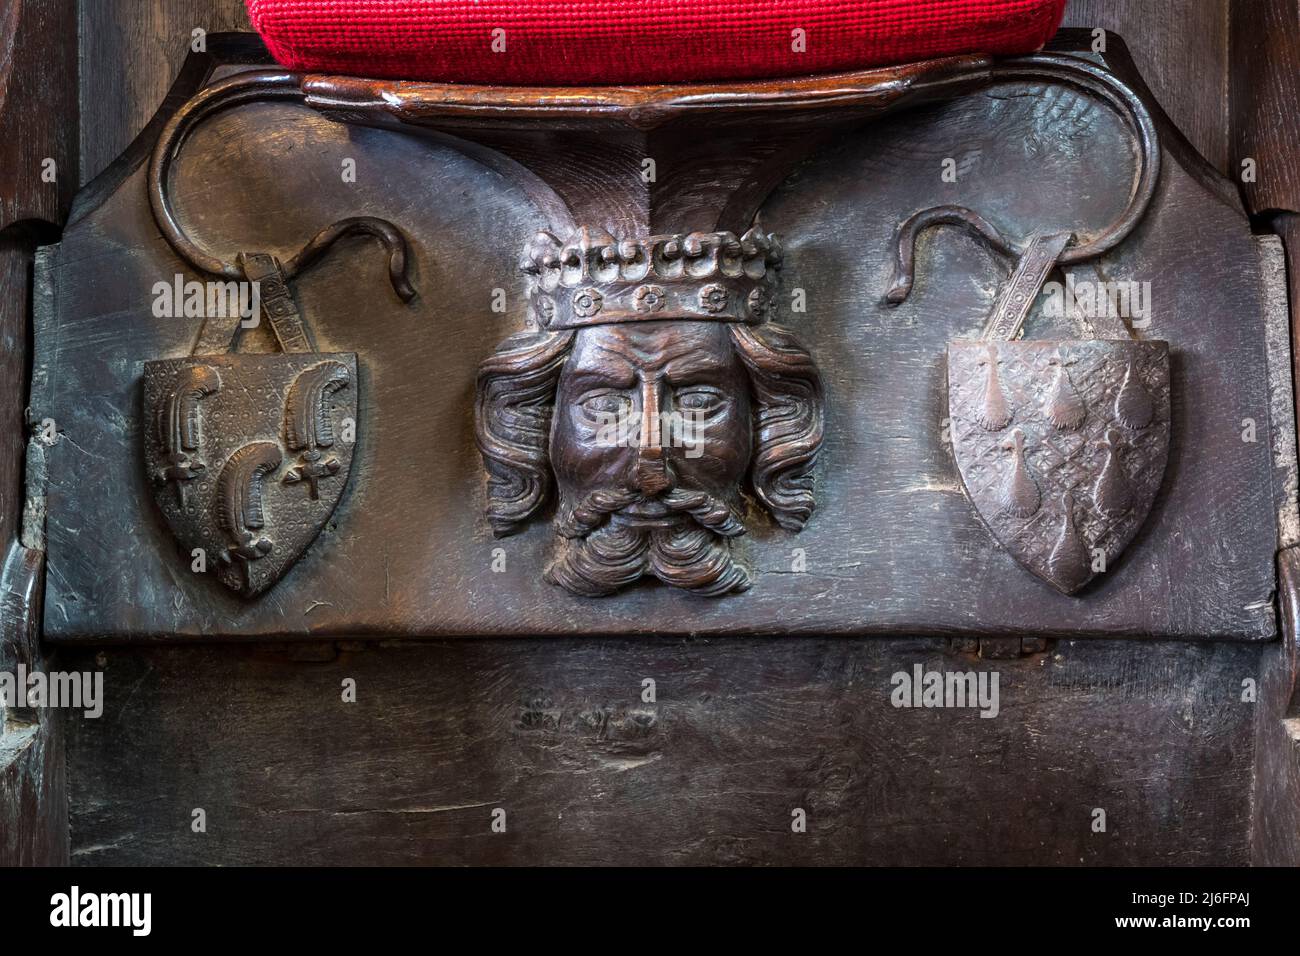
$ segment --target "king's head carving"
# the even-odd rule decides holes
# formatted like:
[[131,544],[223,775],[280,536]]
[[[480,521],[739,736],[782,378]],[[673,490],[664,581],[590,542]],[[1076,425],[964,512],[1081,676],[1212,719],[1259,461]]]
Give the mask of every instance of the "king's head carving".
[[606,233],[581,230],[565,243],[544,232],[531,241],[524,256],[536,329],[507,338],[479,368],[475,433],[489,476],[487,516],[498,537],[518,531],[559,488],[555,524],[561,543],[545,579],[584,596],[608,595],[645,576],[704,595],[723,595],[748,589],[751,574],[732,553],[729,540],[743,534],[750,505],[764,509],[783,529],[800,531],[814,510],[812,469],[823,438],[822,382],[813,359],[790,332],[769,321],[782,251],[776,239],[755,229],[738,238],[732,233],[701,233],[618,242]]

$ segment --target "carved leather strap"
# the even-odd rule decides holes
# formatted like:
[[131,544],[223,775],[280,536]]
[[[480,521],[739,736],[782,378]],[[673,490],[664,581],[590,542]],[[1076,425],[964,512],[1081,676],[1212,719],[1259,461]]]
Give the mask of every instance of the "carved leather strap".
[[1036,233],[1030,239],[981,336],[983,340],[1000,341],[1011,341],[1018,335],[1044,283],[1073,235],[1067,233]]
[[[245,281],[257,283],[261,312],[269,322],[281,351],[287,353],[301,353],[314,352],[314,347],[307,335],[305,323],[291,294],[282,264],[273,255],[261,253],[240,253],[237,258],[245,276]],[[198,341],[193,350],[194,355],[222,354],[236,347],[236,337],[245,318],[235,310],[218,315],[209,315],[203,324]]]
[[248,281],[258,283],[262,311],[270,323],[282,353],[303,353],[315,351],[307,335],[305,324],[290,291],[282,265],[273,255],[262,253],[239,253],[238,261]]

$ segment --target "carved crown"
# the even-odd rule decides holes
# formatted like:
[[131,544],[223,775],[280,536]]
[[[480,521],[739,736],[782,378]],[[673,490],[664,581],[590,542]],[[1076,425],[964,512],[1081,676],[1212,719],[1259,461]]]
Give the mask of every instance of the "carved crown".
[[529,294],[537,321],[546,329],[569,329],[608,323],[678,319],[761,323],[771,310],[783,253],[778,238],[753,227],[741,237],[729,232],[665,235],[619,241],[603,230],[580,228],[564,243],[550,232],[539,232],[527,245],[520,267],[533,278]]

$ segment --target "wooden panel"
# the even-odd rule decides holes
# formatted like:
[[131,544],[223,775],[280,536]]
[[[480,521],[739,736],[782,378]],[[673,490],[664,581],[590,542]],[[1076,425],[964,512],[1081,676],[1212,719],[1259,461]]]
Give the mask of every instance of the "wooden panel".
[[[1013,662],[978,661],[934,639],[862,642],[815,639],[675,641],[646,637],[634,640],[467,641],[387,646],[352,645],[332,660],[296,664],[270,649],[200,647],[66,652],[70,668],[104,665],[107,709],[101,720],[76,722],[71,749],[74,861],[81,863],[624,864],[1245,864],[1254,707],[1239,700],[1240,680],[1259,666],[1256,646],[1061,642],[1051,653]],[[975,711],[892,707],[893,673],[924,669],[999,673],[1001,711],[990,719]],[[193,809],[206,811],[207,833],[191,832]],[[506,810],[506,833],[491,832],[492,810]],[[796,807],[807,811],[807,833],[791,832]],[[357,703],[341,701],[343,680],[356,681]],[[1105,809],[1106,832],[1092,832],[1095,809]],[[641,700],[646,678],[656,681],[654,704]]]
[[[0,670],[12,674],[20,662],[30,670],[42,666],[42,656],[36,646],[39,613],[41,554],[16,545],[22,515],[30,327],[32,251],[37,241],[48,241],[66,214],[77,186],[76,32],[74,3],[61,0],[10,0],[0,7],[0,552],[6,559],[0,575]],[[67,801],[64,773],[62,719],[58,711],[7,711],[0,703],[0,866],[66,863],[68,856]]]
[[[406,643],[346,649],[300,645],[291,652],[205,647],[68,652],[67,668],[106,667],[108,713],[101,721],[75,721],[70,747],[74,856],[76,862],[528,862],[740,861],[1245,863],[1253,749],[1240,680],[1264,674],[1259,647],[1063,641],[1048,655],[1002,665],[1010,709],[998,719],[982,720],[973,712],[894,710],[888,706],[889,675],[914,664],[988,670],[938,641],[845,642],[814,639],[674,642],[648,636],[615,640]],[[123,120],[96,122],[83,136],[89,179],[145,124],[170,82],[199,6],[231,20],[243,15],[240,0],[105,3],[83,0],[83,17],[121,34],[116,42],[83,33],[82,96],[113,89],[99,109],[122,110]],[[1221,166],[1226,142],[1217,0],[1172,3],[1074,1],[1066,14],[1076,26],[1097,21],[1128,37],[1147,80],[1204,154]],[[156,14],[152,47],[115,23],[135,23],[139,7]],[[810,833],[795,837],[789,830],[790,806],[810,808]],[[1111,832],[1091,834],[1092,808],[1110,807]],[[508,834],[489,832],[491,808],[509,810]],[[639,699],[644,676],[663,687],[653,708]],[[359,679],[358,704],[340,702],[340,681]],[[209,810],[209,834],[191,833],[191,810]]]
[[1252,795],[1251,861],[1253,865],[1282,866],[1300,866],[1300,710],[1292,700],[1297,674],[1297,654],[1296,637],[1300,630],[1300,547],[1290,547],[1279,554],[1280,610],[1283,621],[1283,639],[1262,650],[1259,686],[1260,701],[1256,720],[1254,781]]
[[[1241,180],[1241,191],[1251,213],[1284,241],[1289,281],[1292,352],[1300,360],[1295,344],[1300,338],[1300,8],[1298,0],[1258,0],[1234,4],[1231,28],[1232,174],[1240,176],[1242,160],[1249,158],[1255,165],[1253,178]],[[1257,865],[1300,865],[1300,696],[1296,696],[1297,611],[1297,551],[1293,548],[1279,555],[1279,567],[1283,638],[1267,658],[1261,686],[1263,704],[1257,722],[1252,858]]]
[[82,183],[89,182],[121,153],[155,113],[191,48],[195,28],[209,33],[250,30],[246,8],[242,0],[132,0],[128,3],[106,3],[101,0],[79,0],[81,97],[83,120],[80,139]]
[[9,232],[0,234],[0,339],[4,344],[0,351],[0,543],[7,544],[15,539],[22,510],[23,491],[22,465],[26,441],[25,408],[27,397],[29,350],[29,331],[30,273],[32,262],[31,238]]
[[69,860],[68,792],[66,784],[63,735],[58,725],[62,719],[57,713],[48,712],[36,723],[12,723],[0,736],[0,866],[66,865]]
[[76,38],[73,0],[8,0],[0,10],[0,231],[21,220],[35,219],[54,224],[61,223],[78,185],[76,101]]
[[[1124,40],[1161,106],[1207,161],[1222,173],[1227,173],[1229,161],[1228,67],[1228,13],[1231,0],[1068,0],[1063,27],[1100,28],[1117,33]],[[1248,8],[1257,6],[1250,0],[1240,0],[1239,5]]]
[[[29,708],[21,705],[9,711],[0,705],[0,866],[29,865],[66,865],[69,857],[68,796],[66,785],[64,711],[48,707]],[[26,674],[51,670],[43,653],[36,647],[39,616],[40,578],[43,562],[42,552],[13,543],[8,550],[0,576],[0,672],[17,676],[20,665]]]
[[1300,0],[1257,0],[1251,3],[1239,2],[1233,7],[1232,36],[1232,176],[1240,179],[1242,160],[1252,158],[1256,165],[1253,179],[1239,181],[1252,213],[1282,210],[1300,214],[1300,75]]

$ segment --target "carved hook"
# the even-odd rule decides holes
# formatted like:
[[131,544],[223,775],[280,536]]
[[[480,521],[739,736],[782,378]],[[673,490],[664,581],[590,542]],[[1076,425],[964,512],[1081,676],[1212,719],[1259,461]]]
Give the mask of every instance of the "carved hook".
[[[1144,214],[1153,197],[1160,167],[1160,153],[1155,123],[1144,103],[1133,91],[1115,81],[1108,72],[1087,61],[1061,54],[1038,54],[995,63],[988,72],[991,80],[1028,78],[1078,87],[1107,103],[1127,120],[1137,140],[1137,169],[1128,204],[1120,219],[1092,238],[1073,237],[1056,261],[1060,265],[1068,265],[1101,255],[1125,240]],[[945,205],[919,211],[901,223],[894,241],[894,271],[884,299],[888,305],[898,305],[909,296],[913,283],[915,244],[920,233],[929,227],[948,224],[966,227],[1002,256],[1021,257],[1027,247],[1013,243],[977,213],[963,206]]]
[[322,257],[335,242],[349,235],[369,235],[379,239],[388,253],[388,269],[390,282],[395,292],[403,302],[409,302],[416,296],[416,291],[409,281],[408,268],[408,248],[404,235],[389,221],[374,217],[351,217],[336,222],[322,230],[285,264],[286,277],[291,279]]
[[1016,255],[1015,246],[995,227],[977,213],[965,207],[954,205],[944,205],[921,210],[904,221],[897,230],[894,246],[896,251],[893,274],[884,299],[890,305],[897,305],[906,300],[913,286],[915,246],[919,234],[926,229],[944,224],[965,226],[994,250],[1005,256]]
[[[189,238],[181,227],[171,206],[168,183],[171,164],[187,138],[202,120],[222,110],[253,101],[280,99],[304,101],[299,74],[275,70],[255,70],[241,73],[212,85],[185,103],[167,122],[151,155],[148,173],[148,190],[152,211],[162,234],[179,256],[199,271],[235,280],[244,279],[243,269],[236,262],[227,262],[209,253]],[[369,235],[379,239],[388,253],[389,279],[397,295],[407,303],[417,294],[409,280],[408,246],[403,233],[390,221],[368,216],[343,219],[323,229],[284,265],[285,278],[290,280],[322,257],[338,239],[357,234]]]

